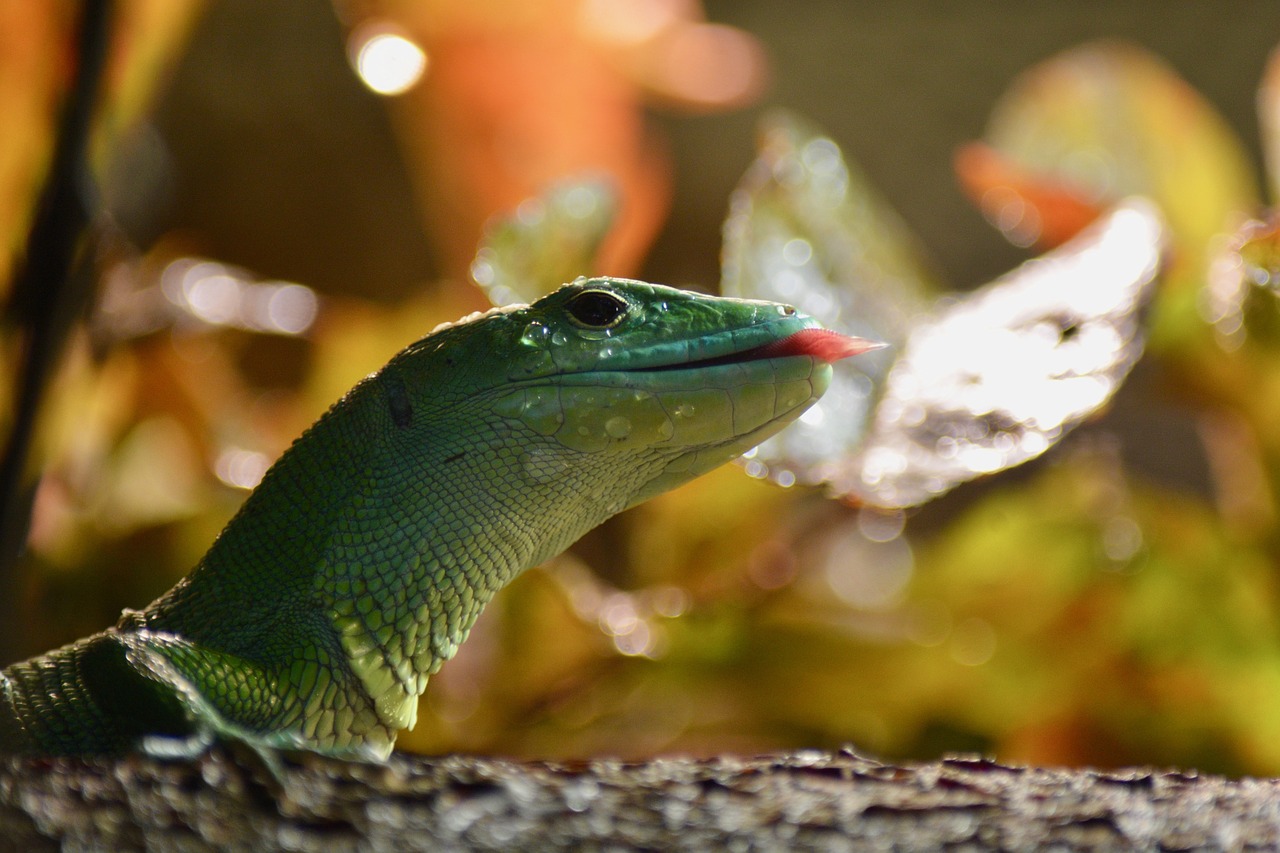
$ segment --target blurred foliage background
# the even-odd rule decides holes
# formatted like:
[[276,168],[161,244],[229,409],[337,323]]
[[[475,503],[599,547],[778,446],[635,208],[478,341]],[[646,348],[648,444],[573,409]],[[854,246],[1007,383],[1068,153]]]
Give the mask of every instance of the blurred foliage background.
[[[852,745],[871,754],[921,758],[974,749],[1015,761],[1112,766],[1148,762],[1235,773],[1280,774],[1280,325],[1270,293],[1211,283],[1211,269],[1248,270],[1259,285],[1277,256],[1263,225],[1239,232],[1277,185],[1262,163],[1280,150],[1254,106],[1280,27],[1280,6],[1263,1],[1057,5],[655,0],[363,0],[261,4],[240,0],[118,0],[92,153],[106,214],[97,225],[95,304],[74,331],[43,406],[30,471],[36,487],[30,536],[0,605],[3,656],[16,660],[99,629],[168,588],[193,565],[269,462],[346,388],[437,323],[487,305],[468,272],[486,223],[563,177],[586,172],[611,178],[623,204],[593,271],[714,290],[727,198],[752,159],[758,117],[769,105],[795,109],[822,124],[915,232],[942,279],[967,289],[1017,266],[1052,229],[1004,236],[982,214],[994,162],[1046,219],[1134,191],[1154,196],[1171,222],[1170,268],[1149,311],[1149,350],[1107,411],[1032,464],[970,484],[907,514],[879,513],[827,499],[819,488],[777,489],[730,466],[612,521],[550,566],[526,573],[488,609],[458,656],[433,680],[405,749],[541,756],[641,755]],[[76,5],[0,0],[0,281],[11,282],[50,160],[75,58]],[[360,48],[390,33],[422,48],[425,73],[402,94],[380,96],[360,81]],[[1100,37],[1134,47],[1088,48],[1054,72],[1019,76],[1060,52]],[[12,401],[21,332],[7,326],[0,394]],[[1110,182],[1093,187],[1070,167],[1080,149],[1106,160]]]

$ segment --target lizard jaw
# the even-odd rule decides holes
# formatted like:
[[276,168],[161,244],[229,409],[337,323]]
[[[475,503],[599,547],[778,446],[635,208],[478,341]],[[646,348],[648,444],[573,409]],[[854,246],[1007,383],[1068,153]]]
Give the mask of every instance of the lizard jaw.
[[826,364],[857,355],[885,348],[888,344],[858,337],[848,336],[832,330],[820,328],[805,328],[778,340],[739,351],[697,360],[635,368],[630,372],[652,372],[686,370],[774,358],[807,356]]

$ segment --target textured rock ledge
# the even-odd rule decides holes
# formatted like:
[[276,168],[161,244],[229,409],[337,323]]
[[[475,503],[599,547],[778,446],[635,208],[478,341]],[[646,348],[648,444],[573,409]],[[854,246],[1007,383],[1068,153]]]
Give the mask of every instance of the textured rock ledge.
[[1141,769],[1105,772],[1009,767],[978,758],[951,758],[935,763],[892,766],[848,753],[809,751],[749,758],[663,758],[642,762],[595,761],[575,763],[524,762],[457,756],[430,758],[396,755],[387,766],[358,765],[305,755],[287,764],[281,787],[247,755],[217,747],[195,762],[164,762],[138,757],[112,761],[0,759],[0,845],[3,849],[322,850],[683,850],[1044,849],[1240,849],[1280,847],[1280,782]]

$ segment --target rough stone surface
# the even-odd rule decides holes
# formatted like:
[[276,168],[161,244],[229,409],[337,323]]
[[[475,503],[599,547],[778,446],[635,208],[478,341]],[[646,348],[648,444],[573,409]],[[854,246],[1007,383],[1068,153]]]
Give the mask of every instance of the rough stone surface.
[[758,757],[662,758],[637,763],[603,760],[575,763],[524,762],[457,756],[431,758],[397,755],[385,766],[352,764],[306,755],[286,764],[281,786],[249,756],[217,747],[194,762],[164,762],[135,756],[119,760],[0,759],[0,846],[5,849],[234,850],[721,850],[1152,849],[1168,850],[1273,848],[1280,845],[1280,780],[1241,779],[1146,769],[1107,772],[1005,766],[981,758],[953,757],[936,763],[891,766],[849,753],[809,751]]

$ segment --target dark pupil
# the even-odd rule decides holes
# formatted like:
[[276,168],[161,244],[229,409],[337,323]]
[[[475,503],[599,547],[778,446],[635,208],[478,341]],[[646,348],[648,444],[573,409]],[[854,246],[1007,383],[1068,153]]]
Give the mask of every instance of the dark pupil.
[[587,291],[577,296],[568,303],[568,309],[575,319],[586,326],[597,327],[606,327],[612,325],[625,311],[627,304],[616,296],[602,291]]

